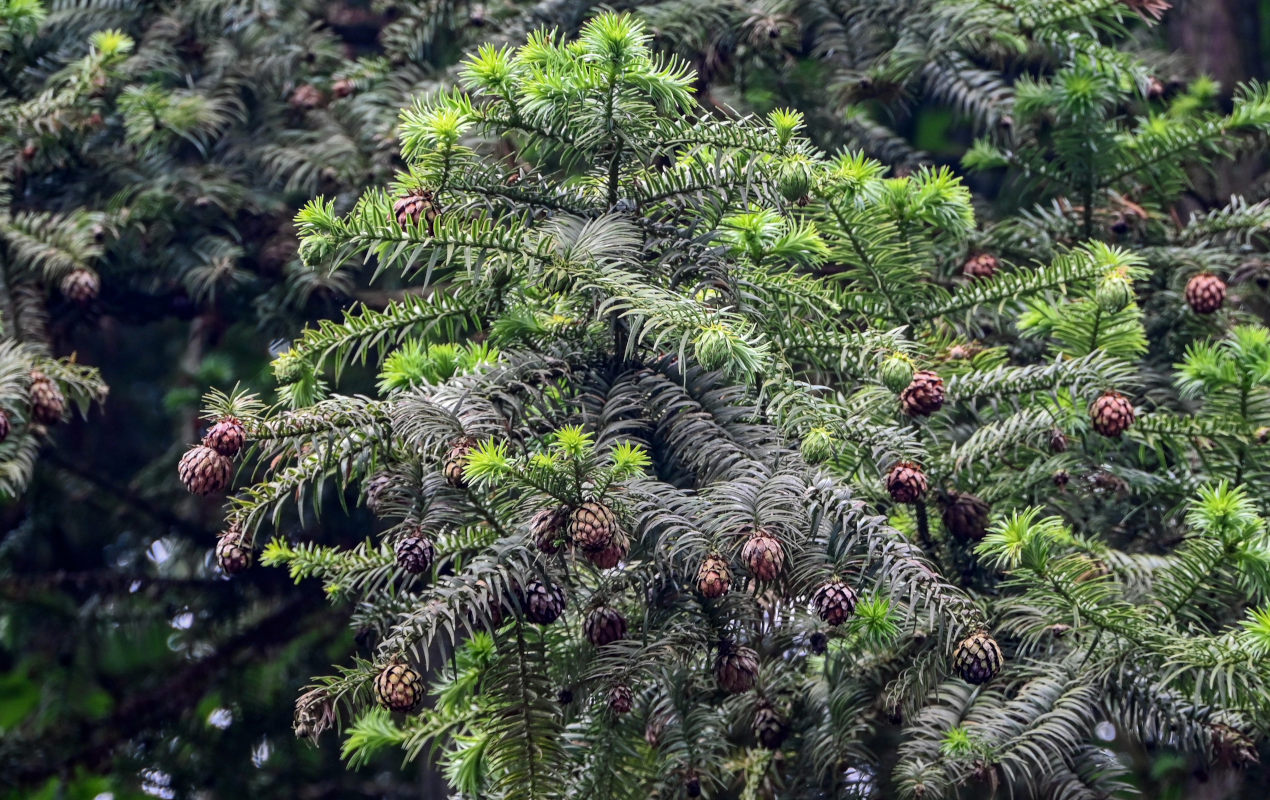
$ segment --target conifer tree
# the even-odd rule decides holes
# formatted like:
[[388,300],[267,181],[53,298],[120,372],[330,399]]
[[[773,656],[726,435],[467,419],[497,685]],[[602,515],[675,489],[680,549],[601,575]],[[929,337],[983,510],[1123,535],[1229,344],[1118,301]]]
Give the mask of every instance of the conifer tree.
[[[1265,224],[1261,204],[1242,201],[1179,224],[1168,219],[1192,165],[1226,155],[1270,130],[1270,100],[1261,86],[1246,86],[1227,115],[1206,110],[1196,89],[1155,116],[1145,68],[1101,40],[1126,18],[1121,4],[1090,2],[1047,17],[1012,16],[1060,65],[1010,85],[1008,143],[995,131],[969,153],[968,168],[1005,170],[1013,188],[1001,220],[979,230],[969,190],[950,170],[916,166],[900,176],[854,150],[827,155],[809,141],[798,112],[748,117],[710,113],[694,99],[692,70],[653,52],[643,26],[630,16],[598,15],[573,39],[540,31],[515,49],[484,46],[465,61],[459,89],[416,101],[400,118],[403,172],[347,209],[334,199],[315,199],[297,217],[303,261],[325,279],[363,269],[400,279],[414,290],[381,310],[364,307],[308,330],[273,363],[281,388],[273,408],[247,392],[209,395],[208,417],[240,419],[247,442],[219,551],[317,579],[375,641],[297,700],[296,733],[315,739],[338,725],[353,766],[388,747],[437,761],[462,797],[818,796],[1105,796],[1130,790],[1126,769],[1094,734],[1103,722],[1133,746],[1170,747],[1205,765],[1248,765],[1265,718],[1268,564],[1263,477],[1268,333],[1227,299],[1224,276]],[[322,508],[328,495],[363,502],[384,524],[362,544],[342,548],[269,533]],[[937,14],[1010,42],[994,3],[952,3]],[[360,366],[378,371],[373,393]]]

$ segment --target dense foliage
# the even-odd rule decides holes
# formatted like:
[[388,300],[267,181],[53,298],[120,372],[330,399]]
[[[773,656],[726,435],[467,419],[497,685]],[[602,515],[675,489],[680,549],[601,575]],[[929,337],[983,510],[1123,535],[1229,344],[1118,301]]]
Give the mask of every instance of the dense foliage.
[[[802,134],[803,116],[783,110],[758,118],[705,113],[682,62],[657,56],[634,18],[602,14],[571,40],[541,32],[515,50],[484,46],[466,61],[459,90],[416,101],[400,118],[406,172],[344,213],[322,198],[297,215],[305,263],[329,275],[370,266],[421,291],[380,311],[363,308],[306,332],[273,365],[283,387],[272,411],[248,394],[210,396],[208,417],[243,427],[249,446],[218,551],[232,569],[253,549],[297,578],[316,577],[374,638],[373,648],[299,698],[296,730],[314,738],[341,722],[353,764],[388,746],[438,758],[456,791],[469,796],[950,796],[962,790],[1090,798],[1130,789],[1127,770],[1094,735],[1101,722],[1131,747],[1172,747],[1205,764],[1248,765],[1264,714],[1268,558],[1262,488],[1270,332],[1226,303],[1226,280],[1257,243],[1266,208],[1241,198],[1184,220],[1170,215],[1196,166],[1254,143],[1270,128],[1270,98],[1255,84],[1240,91],[1229,115],[1211,111],[1203,83],[1165,102],[1146,69],[1102,41],[1122,28],[1124,7],[1093,2],[1075,14],[1033,25],[1017,49],[1044,48],[1052,67],[1009,83],[1009,121],[972,146],[963,163],[1003,181],[1001,219],[977,227],[970,193],[951,170],[919,167],[898,175],[852,150],[826,156]],[[364,500],[387,527],[350,549],[264,533],[334,492]],[[202,494],[225,490],[232,456],[210,435],[182,461],[187,487]],[[351,365],[377,365],[376,395],[338,393]]]
[[487,797],[1257,797],[1266,724],[1270,334],[1264,326],[1265,182],[1252,179],[1270,123],[1270,95],[1260,83],[1221,87],[1154,49],[1158,0],[868,0],[841,2],[472,3],[0,0],[0,482],[8,525],[0,546],[1,796],[343,797]]

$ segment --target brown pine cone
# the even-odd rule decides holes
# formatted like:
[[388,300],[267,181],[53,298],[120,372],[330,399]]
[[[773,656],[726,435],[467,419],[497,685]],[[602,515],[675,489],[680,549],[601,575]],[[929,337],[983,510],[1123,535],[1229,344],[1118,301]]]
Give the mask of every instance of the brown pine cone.
[[723,596],[729,591],[732,576],[727,562],[718,555],[714,554],[704,559],[699,568],[696,578],[696,586],[701,595],[710,599],[716,599]]
[[392,711],[406,713],[410,712],[418,705],[423,693],[423,682],[421,676],[411,668],[401,663],[392,663],[383,669],[375,679],[373,686],[376,700],[380,705]]
[[1093,402],[1090,413],[1094,429],[1099,433],[1110,438],[1117,438],[1132,425],[1136,418],[1134,407],[1124,395],[1113,391],[1107,391]]
[[231,417],[224,417],[209,428],[202,441],[203,445],[212,448],[221,454],[232,458],[237,455],[245,443],[246,437],[245,428],[237,418]]
[[67,299],[79,305],[87,305],[97,298],[100,290],[100,279],[95,272],[85,269],[76,269],[65,275],[60,284],[60,290]]
[[348,79],[342,79],[335,81],[332,85],[332,90],[335,96],[339,98],[347,97],[354,93],[356,87],[353,81]]
[[471,436],[462,436],[453,441],[447,453],[443,469],[443,473],[448,484],[456,488],[465,488],[467,484],[464,472],[470,451],[476,447],[478,443],[476,438]]
[[1212,273],[1200,273],[1191,278],[1186,285],[1184,294],[1186,302],[1195,313],[1205,315],[1214,313],[1220,309],[1224,303],[1227,287],[1224,281]]
[[396,221],[403,231],[408,231],[412,225],[417,226],[421,219],[425,220],[427,229],[429,235],[435,235],[435,221],[439,213],[434,201],[434,196],[431,191],[423,189],[418,189],[397,199],[394,204],[393,210]]
[[569,517],[567,528],[568,537],[576,545],[587,551],[603,550],[608,547],[619,527],[616,515],[607,505],[597,502],[587,502],[572,511]]
[[885,487],[894,501],[900,503],[915,503],[925,495],[928,485],[926,477],[918,465],[908,461],[901,461],[894,466],[885,478]]
[[305,84],[296,88],[292,93],[288,102],[294,108],[301,110],[311,110],[324,104],[326,96],[318,89],[310,84]]
[[231,460],[209,447],[196,444],[183,456],[178,466],[178,473],[182,482],[191,493],[202,496],[223,494],[230,485],[233,475],[233,466]]
[[714,675],[721,688],[733,693],[742,693],[752,688],[756,680],[759,669],[758,655],[753,649],[726,642],[721,643],[714,667]]
[[615,567],[628,556],[630,548],[630,540],[620,529],[612,538],[608,546],[603,549],[595,551],[583,551],[583,556],[592,564],[599,569],[609,569]]
[[559,586],[545,584],[540,581],[534,581],[525,587],[523,592],[522,607],[526,618],[535,623],[542,624],[549,624],[557,620],[565,610],[566,600],[564,592]]
[[1062,488],[1067,486],[1070,480],[1070,475],[1067,470],[1057,470],[1052,476],[1052,482],[1057,487]]
[[561,552],[565,528],[570,512],[567,506],[559,505],[544,508],[535,513],[531,519],[529,525],[531,536],[538,550],[550,556]]
[[787,721],[769,702],[763,701],[759,706],[756,712],[753,725],[753,731],[756,738],[763,747],[770,750],[777,750],[788,736],[789,730]]
[[994,639],[985,631],[979,631],[964,640],[958,645],[953,658],[953,668],[961,678],[971,684],[980,685],[992,679],[1000,670],[1004,662],[1002,651]]
[[996,257],[988,253],[979,253],[970,257],[963,266],[963,275],[973,279],[982,279],[994,277],[999,267],[999,263]]
[[940,410],[944,402],[944,382],[936,373],[926,370],[915,372],[912,382],[899,394],[904,413],[910,416],[928,416]]
[[607,606],[602,606],[594,609],[586,617],[584,623],[584,634],[589,642],[597,648],[625,637],[627,630],[627,623],[625,617],[615,609]]
[[435,548],[431,540],[421,535],[410,535],[398,541],[394,549],[397,564],[409,574],[419,574],[427,572],[431,569],[435,556]]
[[66,401],[58,385],[44,373],[38,370],[30,371],[29,400],[32,419],[36,422],[45,425],[52,425],[61,421],[66,409]]
[[241,573],[250,567],[252,562],[252,551],[246,544],[240,528],[235,525],[220,536],[215,548],[215,555],[218,565],[226,575],[235,575]]
[[977,541],[986,537],[990,511],[989,505],[974,495],[951,490],[941,500],[941,517],[945,529],[959,539]]
[[854,590],[848,585],[840,581],[830,581],[820,586],[813,595],[811,601],[813,609],[822,620],[833,626],[837,626],[849,619],[854,612],[858,598]]
[[624,714],[630,712],[633,707],[634,701],[633,691],[626,684],[615,684],[610,688],[607,699],[608,708],[613,712],[619,714]]
[[775,580],[782,574],[784,567],[784,553],[781,542],[764,529],[759,529],[747,541],[743,547],[741,555],[751,573],[757,580],[766,582]]
[[1069,441],[1067,436],[1062,430],[1055,428],[1050,432],[1049,439],[1049,447],[1052,453],[1062,453],[1067,451],[1069,446]]

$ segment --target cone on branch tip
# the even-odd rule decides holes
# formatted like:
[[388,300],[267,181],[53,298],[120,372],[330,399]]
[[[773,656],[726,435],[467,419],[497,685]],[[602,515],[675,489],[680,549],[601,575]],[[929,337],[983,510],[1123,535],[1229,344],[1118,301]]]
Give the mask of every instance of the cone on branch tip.
[[427,572],[431,569],[435,556],[435,549],[432,541],[425,536],[416,534],[403,538],[396,543],[394,550],[396,562],[403,570],[410,574],[421,574]]
[[961,678],[971,684],[978,685],[986,683],[999,673],[1004,663],[1002,651],[996,641],[985,631],[978,631],[965,639],[957,646],[953,659],[953,668]]
[[705,558],[699,567],[696,577],[696,586],[699,593],[709,599],[717,599],[729,592],[732,575],[727,562],[715,553]]
[[475,437],[469,436],[462,436],[452,442],[446,456],[443,471],[447,483],[456,488],[466,488],[467,482],[464,473],[470,451],[476,447],[478,443]]
[[834,580],[821,585],[814,593],[811,600],[812,606],[819,618],[832,626],[838,626],[851,617],[854,612],[858,599],[856,592],[846,583]]
[[919,465],[909,461],[901,461],[896,464],[885,477],[885,488],[893,500],[898,503],[915,503],[924,496],[928,488],[927,479]]
[[915,372],[912,362],[902,354],[893,354],[883,359],[878,367],[882,384],[891,391],[900,394],[914,381]]
[[936,373],[926,370],[915,372],[911,383],[899,394],[904,413],[911,417],[928,416],[939,411],[944,402],[944,382]]
[[586,551],[599,551],[608,547],[619,528],[616,515],[611,508],[601,502],[587,502],[572,511],[568,519],[567,532],[569,541]]
[[65,412],[66,402],[61,390],[53,380],[39,370],[32,370],[30,374],[29,397],[31,417],[34,421],[44,425],[52,425],[60,422]]
[[972,279],[986,279],[994,276],[999,268],[999,263],[996,257],[988,253],[978,253],[970,257],[963,265],[963,275]]
[[412,711],[418,704],[422,696],[423,684],[421,676],[410,667],[402,663],[393,663],[384,668],[375,679],[373,686],[377,703],[391,711],[405,713]]
[[990,508],[986,502],[971,494],[950,490],[940,499],[941,517],[945,529],[958,539],[965,541],[979,541],[986,536],[989,522]]
[[752,534],[743,547],[741,555],[750,573],[759,581],[768,582],[776,580],[784,570],[784,551],[781,542],[764,529],[759,529]]
[[418,189],[400,197],[394,202],[393,209],[394,217],[402,230],[408,232],[411,226],[417,226],[421,220],[425,220],[428,234],[432,236],[435,232],[435,221],[439,213],[434,201],[434,196],[431,191],[424,189]]
[[767,701],[763,701],[759,706],[755,714],[753,725],[753,732],[760,745],[769,750],[777,750],[787,737],[789,732],[787,720]]
[[232,460],[211,448],[203,445],[195,445],[180,460],[178,467],[179,477],[189,492],[200,496],[223,495],[232,481],[233,473]]
[[252,550],[246,545],[245,538],[238,526],[233,526],[219,537],[215,550],[216,561],[221,570],[227,575],[234,575],[244,572],[252,565]]
[[752,649],[725,641],[720,644],[719,652],[714,665],[714,674],[719,686],[729,692],[739,694],[747,691],[753,687],[759,671],[758,654]]
[[1225,300],[1227,287],[1222,279],[1210,273],[1202,273],[1196,275],[1189,280],[1184,291],[1185,299],[1190,308],[1197,314],[1208,315],[1217,312],[1223,305]]
[[610,689],[607,696],[607,704],[609,709],[613,712],[619,714],[624,714],[630,712],[634,704],[634,698],[632,690],[626,684],[615,684]]
[[614,608],[606,606],[601,606],[592,610],[584,620],[584,634],[589,642],[596,647],[600,647],[625,637],[627,630],[627,622],[624,616]]
[[530,533],[536,547],[542,553],[553,555],[561,551],[563,542],[565,527],[569,518],[570,510],[567,506],[558,505],[541,509],[533,515],[529,523]]
[[540,624],[549,624],[557,620],[565,610],[566,600],[563,589],[558,586],[545,584],[540,581],[534,581],[526,586],[523,591],[522,608],[527,619],[532,622]]
[[238,454],[246,442],[246,432],[244,427],[238,419],[232,416],[220,419],[208,429],[202,440],[203,445],[209,447],[223,455],[232,458]]
[[1062,453],[1067,451],[1069,446],[1069,441],[1067,436],[1062,430],[1055,428],[1050,432],[1048,440],[1049,449],[1054,453]]
[[1114,391],[1107,391],[1094,401],[1091,407],[1090,414],[1094,429],[1105,437],[1116,438],[1131,427],[1136,418],[1135,408],[1124,395]]
[[100,289],[100,279],[95,272],[85,269],[75,269],[64,276],[60,284],[60,290],[67,299],[79,305],[87,305],[98,297]]

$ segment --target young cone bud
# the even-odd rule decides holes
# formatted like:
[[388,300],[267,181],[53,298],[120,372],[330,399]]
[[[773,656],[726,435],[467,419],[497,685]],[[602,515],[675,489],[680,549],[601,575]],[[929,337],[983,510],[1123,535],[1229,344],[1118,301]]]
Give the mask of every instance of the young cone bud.
[[894,466],[885,478],[885,487],[894,501],[900,503],[914,503],[923,497],[927,490],[928,485],[926,477],[919,466],[913,462],[901,461]]
[[423,693],[423,682],[419,674],[405,664],[393,663],[383,669],[375,679],[373,686],[376,700],[380,705],[392,711],[406,713],[411,711],[418,705]]
[[237,455],[245,443],[246,435],[245,428],[239,420],[233,417],[227,417],[218,421],[209,428],[202,441],[203,445],[211,448],[221,454],[231,458]]
[[904,412],[909,416],[928,416],[938,411],[944,403],[944,382],[935,372],[922,370],[915,373],[911,382],[900,394],[901,404]]
[[1108,391],[1095,400],[1091,407],[1090,414],[1094,429],[1099,433],[1110,438],[1116,438],[1131,427],[1136,418],[1134,407],[1126,397],[1118,392]]
[[726,561],[716,554],[707,557],[700,566],[696,578],[696,586],[701,595],[710,599],[716,599],[723,596],[729,591],[732,576]]
[[979,685],[987,682],[998,674],[1004,662],[1002,651],[994,639],[986,631],[978,631],[967,638],[958,645],[953,658],[953,668],[962,679],[972,684]]
[[190,493],[202,496],[217,495],[223,494],[230,485],[233,475],[233,465],[229,458],[206,446],[196,445],[183,456],[178,466],[178,473],[182,482]]
[[891,391],[898,394],[902,392],[913,382],[915,372],[912,362],[906,357],[896,354],[887,357],[881,361],[879,369],[880,377],[883,385]]
[[1195,313],[1205,315],[1215,313],[1223,306],[1226,295],[1226,284],[1218,277],[1210,273],[1201,273],[1191,278],[1185,288],[1185,298],[1187,303]]
[[1102,310],[1109,314],[1118,313],[1129,305],[1134,296],[1133,288],[1128,279],[1120,275],[1114,275],[1103,278],[1100,282],[1095,293],[1095,301]]

